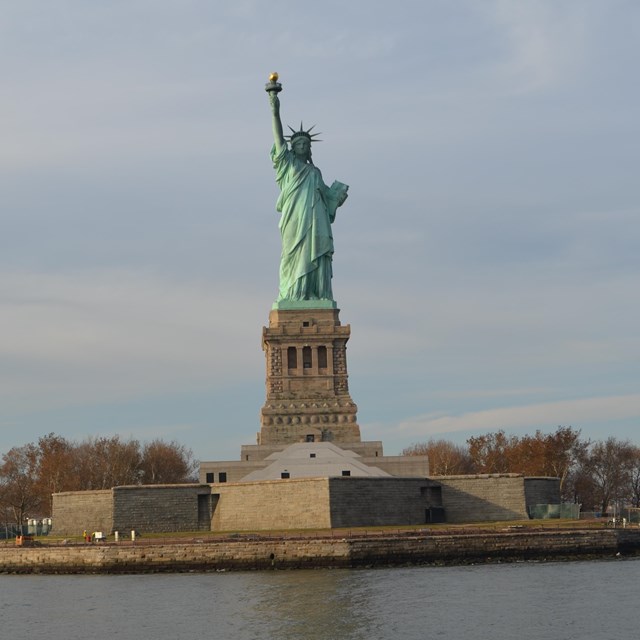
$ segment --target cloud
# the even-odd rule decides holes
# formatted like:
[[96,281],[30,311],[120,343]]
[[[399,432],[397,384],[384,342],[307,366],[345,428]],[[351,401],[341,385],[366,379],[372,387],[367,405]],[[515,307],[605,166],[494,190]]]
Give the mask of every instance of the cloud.
[[494,431],[499,429],[510,430],[525,428],[553,428],[559,425],[572,425],[578,427],[583,423],[587,423],[602,421],[603,423],[631,418],[640,418],[640,393],[631,395],[587,398],[499,408],[456,415],[436,414],[423,414],[403,421],[394,428],[394,435],[422,438],[461,431]]
[[245,377],[248,370],[260,376],[259,342],[246,339],[255,334],[260,321],[251,294],[237,292],[223,282],[214,283],[171,281],[145,272],[107,270],[76,274],[14,273],[0,276],[0,381],[0,395],[4,408],[27,406],[32,410],[42,406],[78,404],[186,388],[202,388]]
[[[264,366],[259,337],[277,287],[278,239],[275,184],[268,160],[271,132],[264,82],[272,69],[281,72],[284,123],[317,122],[325,140],[315,157],[327,180],[340,179],[351,185],[351,196],[335,225],[334,288],[345,323],[351,323],[350,380],[366,420],[389,424],[417,415],[416,429],[481,418],[492,405],[504,413],[565,398],[623,396],[638,388],[638,210],[635,165],[638,93],[633,78],[633,6],[592,2],[414,2],[376,7],[330,0],[321,6],[287,2],[185,3],[41,3],[25,0],[6,8],[0,26],[0,69],[6,77],[0,113],[6,132],[0,152],[3,236],[0,275],[0,408],[20,425],[48,423],[55,412],[64,425],[64,407],[82,403],[82,423],[101,426],[109,410],[114,425],[136,423],[135,405],[148,407],[148,424],[206,424],[203,438],[209,438],[209,417],[240,431],[256,419],[238,414],[247,397],[231,397],[227,383],[243,385],[261,402]],[[169,390],[184,400],[171,419],[157,401]],[[215,406],[194,414],[192,395],[217,393]]]
[[583,59],[588,33],[587,25],[589,14],[589,5],[576,7],[576,3],[571,3],[571,7],[562,7],[553,2],[520,3],[507,0],[498,0],[491,7],[496,24],[502,29],[508,46],[507,54],[498,68],[502,77],[515,93],[530,93],[548,89],[570,79],[580,67]]

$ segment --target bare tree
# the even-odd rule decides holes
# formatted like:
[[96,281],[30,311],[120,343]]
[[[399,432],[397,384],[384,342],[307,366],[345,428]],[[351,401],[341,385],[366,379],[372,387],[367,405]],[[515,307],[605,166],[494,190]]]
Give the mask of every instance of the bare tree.
[[53,433],[49,433],[39,439],[37,445],[32,443],[12,449],[3,455],[0,467],[0,508],[11,511],[13,519],[17,524],[21,524],[25,516],[44,517],[52,514],[52,493],[63,491],[110,489],[124,485],[196,482],[197,461],[193,457],[192,451],[174,441],[169,444],[157,439],[141,447],[139,441],[132,439],[125,441],[118,436],[89,438],[77,444]]
[[141,480],[142,484],[162,484],[192,482],[196,480],[195,475],[198,462],[194,460],[192,451],[174,441],[166,443],[158,439],[144,445],[140,464]]
[[589,441],[580,440],[580,430],[576,430],[571,427],[565,427],[559,426],[554,434],[546,435],[545,440],[545,450],[544,475],[560,478],[560,492],[564,495],[569,474],[575,469],[584,457],[590,445]]
[[585,457],[581,467],[581,478],[587,492],[590,484],[594,503],[598,503],[602,513],[606,513],[610,505],[614,504],[622,506],[632,501],[632,477],[635,460],[635,449],[628,440],[620,441],[612,436],[605,441],[595,443]]
[[3,455],[0,470],[0,504],[5,508],[10,509],[17,525],[21,526],[28,515],[38,515],[41,508],[42,497],[37,486],[37,472],[39,459],[37,447],[32,443],[21,447],[14,447]]
[[480,473],[508,473],[513,472],[514,465],[513,464],[514,452],[518,443],[517,437],[511,436],[507,436],[502,429],[497,432],[470,438],[467,441],[469,452],[475,472]]
[[105,437],[91,438],[84,441],[76,448],[76,467],[81,489],[107,489],[117,486],[140,484],[140,467],[141,455],[139,442],[136,440],[122,441],[118,435],[109,438]]
[[564,492],[568,475],[575,468],[590,443],[580,440],[580,431],[572,428],[559,426],[553,434],[545,434],[538,429],[533,436],[527,435],[520,438],[512,438],[507,454],[511,471],[531,476],[559,477],[560,481],[560,491]]
[[423,443],[415,444],[403,450],[402,455],[409,456],[424,455],[428,456],[429,462],[429,471],[430,475],[438,476],[443,475],[458,475],[472,472],[471,460],[467,450],[464,446],[453,444],[451,441],[430,439],[427,443]]
[[427,442],[415,444],[403,450],[403,455],[428,455],[430,463],[430,472],[436,475],[445,475],[471,473],[520,473],[531,476],[547,476],[560,478],[562,491],[571,471],[575,469],[581,455],[587,450],[589,443],[580,440],[580,431],[572,428],[559,426],[554,434],[545,434],[538,430],[533,436],[527,435],[522,437],[508,436],[501,430],[467,439],[467,447],[455,445],[449,441],[431,439]]
[[38,464],[36,485],[41,496],[41,505],[47,507],[42,515],[50,515],[52,510],[52,494],[58,492],[79,489],[79,483],[73,472],[74,466],[74,445],[64,438],[53,433],[49,434],[40,438],[38,442]]
[[631,505],[634,507],[640,507],[640,447],[634,447],[633,454],[633,458],[630,467],[630,477],[631,499]]

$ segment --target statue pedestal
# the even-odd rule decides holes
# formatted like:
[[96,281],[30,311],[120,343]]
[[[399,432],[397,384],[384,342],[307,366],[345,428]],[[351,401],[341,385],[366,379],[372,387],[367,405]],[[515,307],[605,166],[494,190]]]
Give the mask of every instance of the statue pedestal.
[[299,442],[328,441],[338,444],[360,442],[360,431],[357,422],[357,407],[349,395],[346,350],[346,344],[350,336],[350,325],[342,326],[339,320],[339,310],[335,308],[275,308],[270,312],[269,327],[263,327],[262,344],[266,357],[266,401],[261,410],[261,428],[257,439],[258,445],[285,445]]

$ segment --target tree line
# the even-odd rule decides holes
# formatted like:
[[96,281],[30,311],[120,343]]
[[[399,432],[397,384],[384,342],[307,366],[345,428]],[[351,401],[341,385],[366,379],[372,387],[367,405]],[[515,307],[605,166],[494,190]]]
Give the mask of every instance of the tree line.
[[40,438],[37,442],[13,448],[3,455],[0,467],[0,517],[6,522],[22,524],[26,517],[42,518],[52,516],[52,493],[67,491],[108,489],[123,485],[179,483],[197,481],[197,462],[194,458],[192,451],[173,441],[168,443],[158,439],[142,444],[136,439],[123,440],[117,435],[110,437],[91,437],[77,443],[53,433]]
[[[611,505],[640,507],[640,448],[629,441],[610,437],[604,441],[582,440],[579,430],[559,426],[554,433],[546,434],[540,431],[520,437],[507,435],[503,430],[469,438],[464,446],[442,439],[415,444],[403,450],[402,455],[428,455],[430,476],[450,475],[516,473],[532,476],[559,477],[562,501],[581,504],[583,510],[606,513]],[[159,439],[143,444],[134,439],[124,440],[118,436],[89,438],[77,443],[51,432],[34,443],[12,448],[3,455],[0,467],[0,517],[6,522],[23,523],[26,516],[38,518],[51,517],[52,493],[65,491],[108,489],[116,486],[142,484],[167,484],[197,481],[197,464],[192,451],[174,441],[167,443]]]
[[546,434],[538,430],[535,434],[520,437],[507,435],[503,430],[469,438],[464,446],[442,439],[431,439],[427,442],[415,444],[403,450],[402,455],[426,455],[429,459],[430,476],[447,475],[517,473],[529,476],[559,477],[562,502],[582,504],[582,510],[606,513],[610,507],[640,507],[640,448],[629,441],[610,437],[603,441],[582,440],[580,430],[561,426],[554,433]]

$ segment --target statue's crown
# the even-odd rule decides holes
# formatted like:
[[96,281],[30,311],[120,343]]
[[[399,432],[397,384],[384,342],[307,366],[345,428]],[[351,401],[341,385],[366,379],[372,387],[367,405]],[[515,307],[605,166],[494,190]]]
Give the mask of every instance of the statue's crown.
[[291,143],[297,138],[302,136],[306,138],[311,142],[317,142],[321,141],[314,136],[321,135],[320,133],[311,133],[316,125],[314,125],[307,130],[304,129],[302,121],[301,121],[299,130],[294,130],[290,125],[289,128],[293,134],[287,137]]

